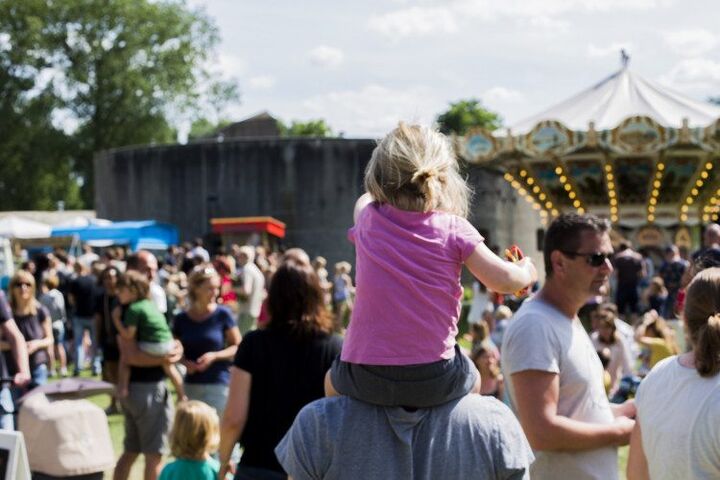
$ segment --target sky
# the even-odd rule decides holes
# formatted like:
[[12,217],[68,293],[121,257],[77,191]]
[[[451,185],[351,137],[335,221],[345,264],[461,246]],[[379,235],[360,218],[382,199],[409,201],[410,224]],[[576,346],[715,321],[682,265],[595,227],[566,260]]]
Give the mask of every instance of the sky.
[[621,47],[631,55],[630,67],[635,73],[699,100],[720,95],[720,2],[713,0],[395,0],[348,2],[327,1],[187,0],[190,6],[202,9],[215,20],[222,38],[213,65],[218,74],[237,80],[242,100],[228,108],[224,116],[237,121],[266,110],[282,121],[324,119],[334,131],[350,138],[379,138],[402,120],[429,124],[454,101],[478,97],[486,107],[501,114],[506,126],[532,115],[596,83],[619,69]]

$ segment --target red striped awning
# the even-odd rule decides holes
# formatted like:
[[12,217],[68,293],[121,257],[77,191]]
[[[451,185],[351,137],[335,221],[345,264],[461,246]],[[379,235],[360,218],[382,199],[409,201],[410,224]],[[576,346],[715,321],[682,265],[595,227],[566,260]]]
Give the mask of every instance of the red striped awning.
[[210,220],[212,232],[217,234],[236,233],[243,233],[247,232],[254,233],[261,233],[265,232],[279,238],[284,238],[285,234],[286,224],[272,217],[266,216],[260,216],[257,217],[214,218]]

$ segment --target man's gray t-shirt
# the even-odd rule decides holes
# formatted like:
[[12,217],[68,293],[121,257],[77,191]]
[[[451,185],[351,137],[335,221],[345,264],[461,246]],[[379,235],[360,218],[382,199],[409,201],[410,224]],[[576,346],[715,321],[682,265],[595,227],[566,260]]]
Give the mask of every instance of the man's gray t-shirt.
[[431,409],[420,409],[411,412],[399,407],[383,407],[366,404],[346,396],[325,398],[309,404],[298,414],[293,425],[275,450],[276,456],[285,470],[294,480],[317,479],[362,479],[369,478],[406,479],[529,479],[529,465],[533,459],[532,452],[519,424],[510,410],[496,399],[472,394]]
[[[571,319],[552,306],[538,299],[533,299],[525,302],[516,314],[504,336],[501,363],[511,402],[515,407],[512,375],[521,371],[535,370],[559,374],[560,389],[557,410],[558,415],[593,424],[609,424],[615,421],[604,389],[602,365],[591,341],[577,317]],[[570,452],[535,451],[536,459],[531,468],[532,479],[593,479],[612,480],[618,478],[617,450],[614,446],[591,450]]]

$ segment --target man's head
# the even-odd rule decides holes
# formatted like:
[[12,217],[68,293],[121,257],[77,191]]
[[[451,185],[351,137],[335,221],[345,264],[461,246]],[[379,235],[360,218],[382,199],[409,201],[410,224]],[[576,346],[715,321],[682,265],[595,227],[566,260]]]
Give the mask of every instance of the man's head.
[[156,257],[150,252],[146,250],[141,250],[127,257],[127,270],[133,270],[138,271],[146,275],[149,281],[152,281],[157,273],[158,267],[158,263]]
[[675,259],[675,258],[679,256],[679,250],[677,246],[673,244],[666,247],[664,251],[664,254],[666,261],[671,261]]
[[245,245],[238,248],[237,260],[240,265],[243,266],[254,261],[255,257],[255,249],[251,246]]
[[706,228],[703,235],[703,241],[704,247],[708,248],[720,245],[720,225],[714,223],[710,223]]
[[564,214],[554,220],[548,229],[545,237],[544,260],[548,279],[553,279],[561,282],[569,288],[578,289],[589,295],[596,295],[604,293],[605,286],[612,269],[609,258],[613,251],[609,236],[610,225],[607,221],[592,215]]

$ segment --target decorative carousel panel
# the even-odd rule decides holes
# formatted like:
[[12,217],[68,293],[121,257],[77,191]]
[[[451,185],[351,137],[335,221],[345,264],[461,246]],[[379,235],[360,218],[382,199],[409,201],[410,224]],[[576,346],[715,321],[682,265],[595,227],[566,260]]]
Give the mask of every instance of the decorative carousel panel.
[[532,153],[538,156],[553,154],[554,155],[561,155],[569,150],[574,143],[573,132],[557,121],[542,121],[535,126],[526,137],[525,147]]
[[568,171],[583,200],[589,205],[607,204],[608,199],[607,192],[604,180],[603,168],[600,162],[596,160],[577,160],[566,162]]
[[617,179],[619,200],[621,204],[644,204],[648,195],[649,186],[648,182],[654,170],[653,163],[653,159],[649,157],[641,158],[618,158],[615,162],[615,171]]
[[617,147],[626,152],[639,154],[655,152],[661,148],[665,142],[665,133],[664,128],[659,125],[649,117],[641,116],[637,116],[628,118],[612,131],[612,143]]
[[473,128],[465,135],[463,145],[463,152],[462,156],[469,162],[474,163],[478,163],[490,160],[494,156],[497,151],[497,141],[488,130],[477,128]]
[[688,184],[692,179],[698,167],[698,157],[671,157],[666,159],[665,164],[665,169],[661,181],[661,185],[659,189],[659,203],[664,204],[675,204],[682,201],[682,196]]
[[544,191],[549,193],[557,204],[561,206],[572,206],[572,200],[568,197],[563,185],[560,181],[558,174],[555,172],[556,164],[549,162],[538,162],[532,164],[532,168],[535,177],[542,185]]

